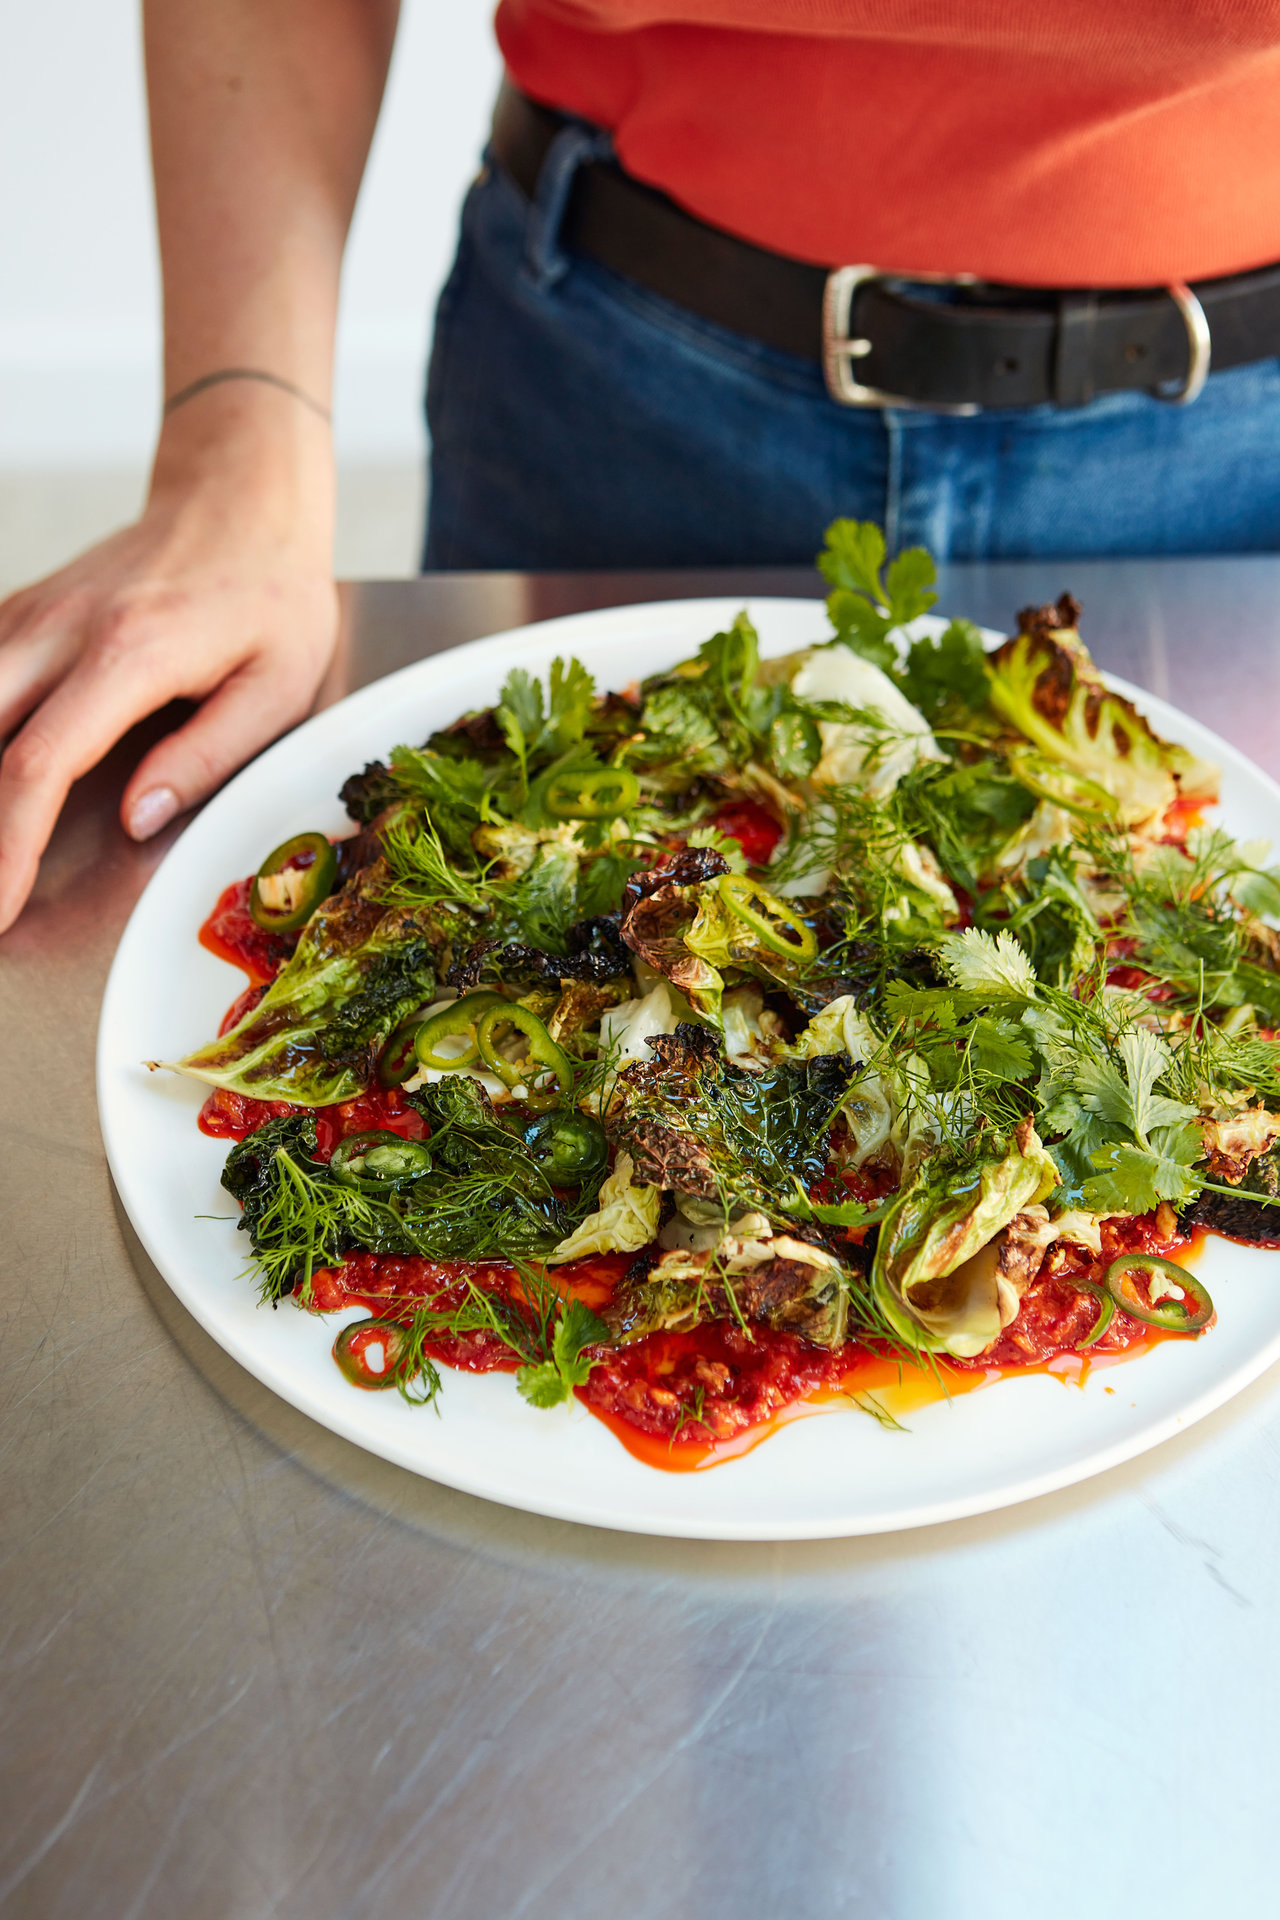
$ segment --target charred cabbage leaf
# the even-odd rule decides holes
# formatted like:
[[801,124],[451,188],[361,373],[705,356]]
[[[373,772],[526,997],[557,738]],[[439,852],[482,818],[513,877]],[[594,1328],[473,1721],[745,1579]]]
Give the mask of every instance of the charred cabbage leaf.
[[475,944],[448,972],[447,983],[466,992],[489,978],[513,987],[556,986],[565,981],[600,983],[624,976],[630,978],[631,952],[620,935],[618,914],[581,919],[568,927],[565,953],[553,952],[520,942],[483,941]]
[[408,1097],[430,1125],[430,1171],[385,1194],[339,1181],[315,1154],[316,1128],[312,1115],[292,1115],[265,1123],[230,1151],[221,1182],[243,1207],[241,1226],[249,1235],[267,1298],[280,1298],[302,1283],[304,1293],[315,1268],[336,1262],[353,1249],[442,1260],[472,1260],[547,1256],[596,1205],[596,1183],[586,1182],[573,1208],[563,1203],[521,1138],[499,1122],[480,1084],[460,1073]]
[[435,950],[440,938],[439,921],[423,909],[386,908],[357,882],[322,904],[304,931],[295,952],[271,984],[261,1002],[226,1034],[176,1063],[177,1069],[213,1085],[258,1098],[322,1107],[353,1098],[367,1087],[380,1049],[406,1014],[430,999],[436,980]]
[[830,1124],[850,1081],[853,1066],[845,1055],[784,1063],[760,1073],[727,1063],[712,1032],[682,1022],[673,1035],[651,1037],[647,1043],[654,1061],[627,1066],[619,1076],[609,1115],[609,1131],[630,1151],[640,1181],[744,1207],[759,1207],[776,1218],[786,1218],[786,1204],[797,1186],[806,1189],[820,1179],[827,1166]]
[[624,1343],[658,1331],[688,1331],[708,1320],[732,1318],[741,1322],[759,1322],[833,1349],[843,1343],[849,1323],[850,1276],[840,1261],[827,1250],[782,1235],[773,1250],[747,1265],[721,1261],[711,1254],[668,1252],[648,1272],[626,1282],[607,1311],[607,1322],[615,1338]]
[[1280,1193],[1280,1144],[1253,1160],[1232,1195],[1207,1187],[1179,1217],[1184,1229],[1202,1226],[1231,1239],[1267,1246],[1280,1246],[1280,1207],[1274,1204]]
[[[1078,798],[1086,811],[1096,811],[1098,791],[1111,797],[1120,824],[1133,827],[1159,819],[1180,793],[1209,801],[1216,797],[1218,770],[1180,746],[1162,740],[1130,702],[1108,690],[1076,632],[1080,606],[1065,593],[1055,606],[1025,609],[1019,616],[1020,631],[993,654],[987,664],[992,706],[1050,760],[1089,784]],[[1070,803],[1070,790],[1065,788],[1051,797]],[[1017,774],[1017,755],[1009,762]]]

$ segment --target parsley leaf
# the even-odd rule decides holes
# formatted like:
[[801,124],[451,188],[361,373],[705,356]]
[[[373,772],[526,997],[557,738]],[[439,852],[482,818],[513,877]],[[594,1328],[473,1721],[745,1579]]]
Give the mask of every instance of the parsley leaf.
[[549,1356],[540,1362],[519,1368],[516,1378],[519,1391],[530,1404],[539,1408],[549,1408],[569,1399],[574,1387],[585,1384],[595,1361],[583,1356],[582,1348],[594,1344],[608,1344],[611,1337],[605,1324],[581,1300],[574,1298],[565,1306],[555,1324]]

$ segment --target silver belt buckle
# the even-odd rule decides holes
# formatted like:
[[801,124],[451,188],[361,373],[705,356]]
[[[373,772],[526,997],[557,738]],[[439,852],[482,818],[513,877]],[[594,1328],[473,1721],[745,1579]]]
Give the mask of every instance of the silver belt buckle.
[[872,352],[872,340],[850,334],[853,303],[858,288],[869,281],[888,280],[950,285],[974,284],[977,276],[969,274],[890,273],[868,265],[838,267],[830,273],[825,284],[823,304],[823,367],[827,389],[832,399],[845,406],[910,409],[955,416],[970,416],[982,411],[978,403],[935,403],[908,399],[858,382],[853,373],[854,363]]

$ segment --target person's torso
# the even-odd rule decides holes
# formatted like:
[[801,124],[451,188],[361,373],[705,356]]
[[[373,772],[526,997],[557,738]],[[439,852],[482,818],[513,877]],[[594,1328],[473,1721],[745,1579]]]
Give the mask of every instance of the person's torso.
[[771,248],[824,264],[865,262],[900,271],[943,271],[1026,284],[1142,285],[1221,274],[1280,258],[1280,0],[913,0],[501,0],[497,31],[513,79],[534,97],[613,129],[622,164],[705,219]]

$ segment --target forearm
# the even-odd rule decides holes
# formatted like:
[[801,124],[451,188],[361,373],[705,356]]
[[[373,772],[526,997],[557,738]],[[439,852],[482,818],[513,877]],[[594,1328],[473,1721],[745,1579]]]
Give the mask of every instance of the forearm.
[[[260,368],[294,383],[323,406],[329,402],[341,257],[383,90],[395,29],[398,0],[144,0],[144,28],[164,301],[165,394],[171,396],[208,373],[231,366]],[[202,394],[174,414],[161,442],[158,470],[234,443],[249,459],[291,467],[314,455],[323,430],[313,414],[272,389],[227,385]]]

